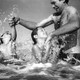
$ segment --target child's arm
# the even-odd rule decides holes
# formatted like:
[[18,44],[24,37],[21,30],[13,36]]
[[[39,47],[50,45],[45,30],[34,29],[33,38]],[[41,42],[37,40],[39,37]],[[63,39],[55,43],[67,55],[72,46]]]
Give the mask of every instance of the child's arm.
[[33,55],[38,62],[42,61],[41,60],[41,53],[39,48],[35,45],[34,45],[32,49],[32,51]]
[[47,43],[45,48],[46,48],[45,54],[43,58],[43,61],[47,61],[48,58],[50,54],[51,44],[49,41],[48,43]]
[[16,27],[14,25],[12,28],[11,26],[12,32],[12,40],[15,41],[16,41],[17,35]]

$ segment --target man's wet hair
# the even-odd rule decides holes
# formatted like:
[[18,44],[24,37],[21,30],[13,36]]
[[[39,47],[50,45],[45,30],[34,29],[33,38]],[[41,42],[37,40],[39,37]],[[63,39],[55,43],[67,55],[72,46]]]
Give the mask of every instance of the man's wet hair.
[[[64,3],[68,4],[69,0],[65,0]],[[62,0],[58,0],[60,1]]]
[[31,34],[31,37],[35,45],[37,43],[36,38],[35,40],[34,35],[37,35],[38,27],[34,29],[33,30]]
[[65,0],[65,4],[66,2],[68,5],[69,0]]

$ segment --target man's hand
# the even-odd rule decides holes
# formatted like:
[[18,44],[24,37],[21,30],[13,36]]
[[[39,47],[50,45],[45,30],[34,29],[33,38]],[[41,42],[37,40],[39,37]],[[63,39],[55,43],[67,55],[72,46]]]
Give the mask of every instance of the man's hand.
[[20,18],[18,17],[13,17],[10,23],[8,24],[12,27],[18,24],[20,20]]

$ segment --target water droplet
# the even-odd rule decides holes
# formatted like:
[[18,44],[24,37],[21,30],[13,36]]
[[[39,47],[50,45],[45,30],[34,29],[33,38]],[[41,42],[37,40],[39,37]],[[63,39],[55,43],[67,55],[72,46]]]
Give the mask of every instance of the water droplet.
[[2,26],[2,21],[0,19],[0,26]]

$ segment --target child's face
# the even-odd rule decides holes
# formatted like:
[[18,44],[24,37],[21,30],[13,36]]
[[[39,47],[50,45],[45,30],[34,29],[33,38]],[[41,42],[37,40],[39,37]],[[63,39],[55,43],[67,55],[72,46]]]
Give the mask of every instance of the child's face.
[[11,34],[9,33],[5,33],[2,37],[2,39],[4,43],[8,43],[9,42],[11,38]]
[[47,38],[47,34],[45,30],[46,29],[40,28],[39,27],[37,32],[38,38],[46,39]]

